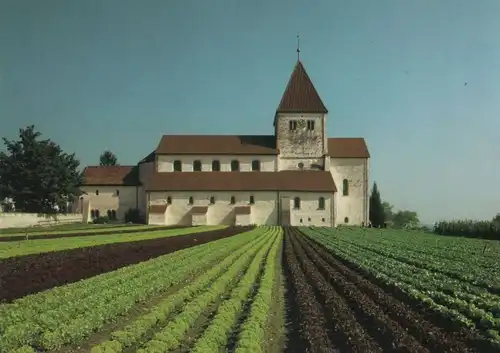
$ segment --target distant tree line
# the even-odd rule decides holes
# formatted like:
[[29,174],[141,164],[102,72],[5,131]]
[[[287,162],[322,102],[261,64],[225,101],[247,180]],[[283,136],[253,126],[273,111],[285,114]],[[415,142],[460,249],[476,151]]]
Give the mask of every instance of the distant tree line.
[[441,235],[452,236],[458,236],[475,238],[494,239],[500,240],[500,214],[498,214],[490,221],[459,220],[437,222],[434,227],[434,232]]

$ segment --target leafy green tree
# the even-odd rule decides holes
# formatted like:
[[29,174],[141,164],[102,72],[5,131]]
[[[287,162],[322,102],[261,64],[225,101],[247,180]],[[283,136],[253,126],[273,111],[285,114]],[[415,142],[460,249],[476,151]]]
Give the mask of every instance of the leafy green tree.
[[382,204],[383,208],[384,208],[385,220],[386,222],[391,221],[392,221],[393,217],[393,210],[394,206],[388,202],[386,201],[385,200]]
[[74,154],[68,154],[62,151],[61,147],[49,139],[40,139],[41,133],[35,130],[34,124],[19,130],[19,137],[18,141],[2,138],[7,151],[0,153],[0,198],[11,198],[14,202],[16,211],[35,213],[55,213],[57,208],[65,211],[67,202],[71,202],[80,195],[79,186],[82,182],[82,174],[78,171],[79,163]]
[[372,226],[377,227],[383,227],[385,222],[385,211],[381,199],[380,193],[377,186],[376,181],[373,186],[372,191],[369,202],[369,216]]
[[407,210],[401,210],[397,212],[396,212],[393,217],[394,226],[402,228],[403,227],[414,227],[418,225],[420,223],[417,212],[415,212]]
[[112,153],[113,152],[106,150],[108,151],[104,151],[100,156],[100,166],[114,166],[118,165],[117,163],[117,159],[116,155]]
[[500,213],[499,213],[492,219],[492,223],[496,224],[496,225],[500,226]]

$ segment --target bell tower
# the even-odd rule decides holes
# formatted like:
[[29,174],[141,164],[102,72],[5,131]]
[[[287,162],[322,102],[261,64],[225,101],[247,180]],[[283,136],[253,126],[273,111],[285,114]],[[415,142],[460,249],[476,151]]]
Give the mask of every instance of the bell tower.
[[327,147],[326,124],[327,110],[318,94],[301,61],[299,59],[296,64],[275,114],[274,121],[276,144],[280,152],[278,170],[291,170],[295,169],[312,170],[325,170],[325,157],[328,153]]

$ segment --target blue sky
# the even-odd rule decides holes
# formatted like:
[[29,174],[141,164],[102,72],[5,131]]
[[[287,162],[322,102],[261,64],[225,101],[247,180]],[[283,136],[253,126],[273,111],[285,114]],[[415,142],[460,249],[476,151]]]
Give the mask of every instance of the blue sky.
[[33,124],[46,136],[56,141],[68,152],[75,152],[83,164],[96,164],[102,150],[109,149],[116,153],[121,164],[133,164],[154,149],[162,134],[272,134],[273,116],[296,60],[296,32],[301,35],[301,58],[328,110],[328,135],[339,137],[364,136],[371,151],[371,181],[377,181],[383,197],[398,208],[416,210],[425,223],[446,218],[492,218],[500,209],[500,23],[500,1],[496,0],[334,0],[315,1],[281,0],[270,1],[200,0],[179,1],[119,0],[0,0],[0,136],[15,138],[20,127]]

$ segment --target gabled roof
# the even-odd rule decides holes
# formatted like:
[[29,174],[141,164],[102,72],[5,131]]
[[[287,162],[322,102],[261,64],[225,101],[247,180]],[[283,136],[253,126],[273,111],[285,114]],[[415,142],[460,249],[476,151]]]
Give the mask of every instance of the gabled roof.
[[370,156],[367,145],[364,138],[328,138],[328,155],[333,158],[370,158]]
[[277,155],[276,142],[275,135],[163,135],[155,152],[157,154],[167,154],[180,155],[185,154],[208,155]]
[[90,185],[101,186],[135,186],[139,185],[139,175],[137,166],[87,166],[83,172],[83,185],[92,186]]
[[288,191],[311,192],[336,192],[336,187],[330,172],[324,171],[282,171],[278,172],[176,172],[154,173],[146,184],[146,191],[235,191]]
[[275,113],[328,113],[328,112],[307,73],[301,62],[298,61],[290,78],[280,103]]

